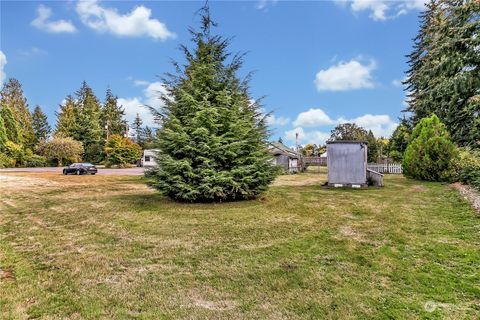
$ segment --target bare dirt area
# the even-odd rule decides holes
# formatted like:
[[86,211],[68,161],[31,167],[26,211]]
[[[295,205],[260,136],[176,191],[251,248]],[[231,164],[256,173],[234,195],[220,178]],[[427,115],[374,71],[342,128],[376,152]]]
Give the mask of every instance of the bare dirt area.
[[479,214],[480,212],[480,192],[478,191],[474,188],[468,185],[462,184],[457,182],[457,183],[452,184],[453,187],[458,190],[463,197],[468,201],[470,202],[472,206],[476,209]]

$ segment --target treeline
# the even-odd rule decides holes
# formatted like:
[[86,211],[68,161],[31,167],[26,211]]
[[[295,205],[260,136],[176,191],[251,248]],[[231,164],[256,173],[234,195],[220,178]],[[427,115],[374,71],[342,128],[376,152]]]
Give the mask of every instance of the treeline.
[[410,177],[424,180],[443,181],[459,180],[480,187],[480,31],[480,2],[476,0],[432,0],[426,5],[426,9],[420,16],[420,29],[414,40],[412,52],[407,56],[409,66],[404,83],[408,98],[408,117],[404,118],[394,132],[390,140],[390,153],[393,157],[403,160],[404,174]]
[[[82,161],[97,163],[107,163],[109,159],[108,150],[113,151],[111,147],[105,148],[110,138],[120,139],[128,139],[129,128],[125,116],[124,108],[118,104],[118,99],[108,88],[103,102],[99,100],[89,85],[84,81],[79,89],[72,95],[68,95],[64,100],[56,113],[56,127],[52,129],[45,114],[37,104],[32,114],[30,110],[19,80],[9,79],[4,85],[0,93],[0,167],[27,166],[42,166],[50,164],[56,164],[61,165],[65,162]],[[133,139],[143,147],[154,147],[155,130],[142,126],[142,121],[138,115],[133,124]],[[130,146],[129,142],[121,142],[121,146]],[[129,158],[127,162],[133,162],[138,159]]]

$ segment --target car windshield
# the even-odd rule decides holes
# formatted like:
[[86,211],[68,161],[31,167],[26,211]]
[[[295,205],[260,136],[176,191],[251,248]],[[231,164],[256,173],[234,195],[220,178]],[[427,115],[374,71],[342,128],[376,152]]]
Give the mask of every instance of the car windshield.
[[77,167],[78,165],[78,163],[74,163],[69,166],[71,167]]

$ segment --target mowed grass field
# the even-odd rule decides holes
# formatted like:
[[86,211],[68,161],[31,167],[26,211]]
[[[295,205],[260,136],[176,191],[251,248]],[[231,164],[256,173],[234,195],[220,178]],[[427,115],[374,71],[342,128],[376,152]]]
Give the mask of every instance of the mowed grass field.
[[170,201],[147,187],[142,177],[97,175],[93,176],[66,176],[50,173],[2,173],[0,177],[0,319],[42,318],[47,319],[269,319],[477,319],[480,314],[480,218],[450,185],[407,180],[400,175],[386,175],[384,188],[361,190],[328,189],[320,185],[326,178],[324,174],[312,173],[279,177],[267,193],[253,201],[212,204],[181,204]]

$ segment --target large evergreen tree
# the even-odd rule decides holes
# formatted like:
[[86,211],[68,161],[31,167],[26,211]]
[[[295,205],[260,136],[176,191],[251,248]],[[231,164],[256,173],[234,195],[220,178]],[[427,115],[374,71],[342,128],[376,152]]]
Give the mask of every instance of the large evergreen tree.
[[77,137],[78,124],[77,123],[77,117],[79,116],[80,110],[79,105],[71,95],[68,95],[65,100],[60,106],[59,112],[56,112],[57,120],[55,133],[67,137]]
[[423,118],[435,114],[439,117],[446,126],[453,140],[459,145],[466,146],[479,147],[480,135],[480,57],[478,49],[480,44],[480,2],[473,0],[431,0],[421,18],[421,27],[418,35],[414,40],[414,51],[408,56],[410,68],[407,73],[406,89],[409,93],[409,106],[407,110],[413,112],[413,124],[417,123]]
[[126,121],[124,120],[125,112],[122,106],[118,105],[118,98],[112,94],[111,90],[107,88],[105,101],[101,111],[101,125],[104,130],[104,137],[105,141],[110,135],[119,135],[123,136],[125,132],[126,128]]
[[142,126],[143,122],[138,113],[137,113],[135,118],[132,124],[132,129],[134,133],[134,139],[136,143],[142,146],[143,144],[143,140],[144,134],[143,130],[144,130]]
[[2,118],[3,124],[5,131],[6,140],[14,143],[18,145],[22,145],[24,141],[24,138],[21,126],[16,117],[15,116],[14,112],[10,106],[6,103],[2,103],[0,107],[0,118]]
[[229,62],[227,49],[230,40],[213,34],[211,28],[215,25],[210,18],[209,9],[205,7],[202,14],[202,25],[200,31],[190,30],[194,47],[193,51],[182,46],[187,62],[183,67],[176,63],[177,75],[171,75],[165,79],[168,95],[163,96],[165,107],[153,114],[162,121],[159,143],[160,149],[157,159],[158,167],[148,173],[152,180],[152,185],[171,198],[183,201],[220,201],[246,199],[252,198],[265,190],[275,177],[275,168],[268,162],[270,158],[266,146],[267,131],[264,118],[258,105],[250,102],[247,80],[241,81],[235,76],[242,64],[242,55],[237,55]]
[[37,143],[42,140],[46,140],[50,134],[51,132],[51,128],[48,122],[48,120],[46,114],[41,110],[40,106],[37,105],[34,110],[33,114],[32,115],[32,125],[33,127],[36,140],[35,142]]
[[78,124],[76,134],[74,135],[74,139],[82,142],[84,149],[84,153],[83,160],[91,162],[99,162],[103,160],[103,139],[102,141],[103,133],[100,120],[101,113],[100,104],[92,89],[88,85],[84,80],[81,88],[76,93],[77,101],[80,107],[80,113],[77,119]]
[[20,127],[21,136],[21,140],[25,148],[33,148],[35,141],[35,137],[32,125],[32,119],[26,99],[24,96],[22,87],[20,83],[17,79],[11,78],[4,85],[0,93],[0,97],[1,103],[9,107]]

